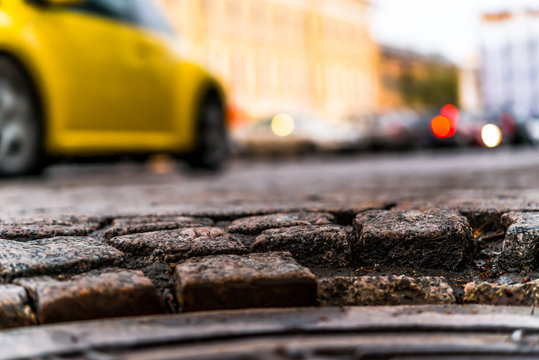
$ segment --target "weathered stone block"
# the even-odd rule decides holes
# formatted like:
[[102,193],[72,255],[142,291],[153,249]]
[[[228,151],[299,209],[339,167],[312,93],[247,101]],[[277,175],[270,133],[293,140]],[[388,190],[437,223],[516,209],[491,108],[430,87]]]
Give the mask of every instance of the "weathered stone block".
[[308,306],[316,304],[316,278],[308,269],[298,264],[289,253],[273,253],[242,255],[222,255],[191,259],[176,266],[175,272],[177,297],[182,311],[190,311],[263,307],[283,307]]
[[493,284],[485,282],[471,282],[465,285],[463,301],[467,303],[471,303],[491,305],[505,305],[524,306],[539,305],[539,279],[531,282],[519,284],[511,285]]
[[499,266],[508,271],[519,271],[523,269],[528,270],[535,269],[538,264],[537,252],[539,251],[539,213],[509,213],[502,216],[502,223],[508,227],[499,258]]
[[28,298],[25,289],[21,287],[13,285],[0,285],[0,329],[10,328],[24,326],[33,325],[35,322],[30,306],[28,304]]
[[191,257],[224,254],[242,254],[247,252],[246,248],[243,244],[238,236],[226,233],[222,228],[212,227],[195,227],[168,231],[161,231],[121,236],[113,238],[107,241],[107,243],[123,251],[141,256],[147,256],[150,262],[175,262],[187,259]]
[[85,236],[97,230],[101,225],[100,220],[95,218],[64,217],[56,219],[38,219],[26,221],[13,221],[0,223],[0,239],[5,239],[21,241],[27,241],[46,238],[50,238],[64,236]]
[[338,277],[322,279],[318,281],[318,298],[321,306],[362,306],[385,305],[410,305],[433,304],[450,304],[455,302],[455,297],[452,289],[443,277],[424,277],[414,278],[403,276],[363,276],[359,277]]
[[472,239],[472,231],[466,218],[455,212],[444,210],[393,210],[391,211],[369,211],[358,215],[354,221],[356,238],[352,248],[354,259],[357,264],[366,264],[377,263],[389,265],[409,265],[420,268],[440,268],[450,270],[460,269],[472,255],[474,250]]
[[37,318],[40,323],[50,323],[93,319],[111,317],[138,316],[164,313],[165,309],[162,300],[152,282],[139,271],[118,271],[92,275],[83,275],[75,276],[69,280],[61,281],[48,277],[19,279],[15,282],[27,289],[35,304]]
[[263,231],[268,229],[290,227],[295,226],[326,225],[334,223],[335,219],[334,216],[328,213],[299,212],[297,213],[282,213],[267,215],[242,218],[233,221],[230,226],[228,226],[227,231],[233,233],[240,233],[248,235],[258,235]]
[[351,257],[349,237],[347,233],[342,227],[335,225],[325,225],[321,226],[297,226],[287,228],[266,230],[256,238],[252,246],[253,252],[284,251],[289,251],[300,263],[308,266],[323,264],[338,267],[347,267],[350,263]]
[[143,217],[139,217],[115,219],[109,228],[102,234],[105,239],[110,239],[117,236],[139,233],[152,232],[166,230],[171,230],[189,227],[202,226],[209,226],[213,225],[213,221],[207,218],[203,218],[179,216],[147,216]]
[[64,272],[71,272],[75,273],[89,270],[96,267],[114,265],[123,259],[123,253],[93,238],[65,237],[36,240],[25,242],[20,242],[9,240],[0,240],[0,277],[7,278]]

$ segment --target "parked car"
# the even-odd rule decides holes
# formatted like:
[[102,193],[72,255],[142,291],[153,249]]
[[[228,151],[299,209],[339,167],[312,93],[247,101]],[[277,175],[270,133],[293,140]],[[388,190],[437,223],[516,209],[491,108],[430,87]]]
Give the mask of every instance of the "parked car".
[[423,120],[420,114],[410,110],[402,110],[396,111],[388,112],[371,117],[368,129],[369,142],[372,148],[377,149],[414,149],[423,146],[424,141],[423,124]]
[[535,145],[539,145],[539,116],[535,115],[536,116],[530,116],[530,117],[526,119],[524,126],[529,140],[531,144]]
[[195,63],[184,58],[179,52],[175,36],[152,0],[10,0],[0,2],[0,175],[16,175],[40,172],[48,158],[62,156],[94,156],[164,152],[183,156],[195,167],[218,168],[223,162],[227,147],[225,99],[222,89],[215,78]]
[[488,114],[488,123],[496,125],[500,128],[503,136],[502,144],[517,145],[529,145],[537,143],[536,142],[537,133],[534,117],[525,115],[519,115],[510,109],[505,110]]
[[234,138],[242,152],[249,153],[262,153],[285,154],[302,153],[314,151],[323,151],[330,152],[352,150],[359,148],[362,143],[361,133],[351,123],[334,123],[316,115],[303,113],[293,114],[281,113],[256,122],[235,134]]

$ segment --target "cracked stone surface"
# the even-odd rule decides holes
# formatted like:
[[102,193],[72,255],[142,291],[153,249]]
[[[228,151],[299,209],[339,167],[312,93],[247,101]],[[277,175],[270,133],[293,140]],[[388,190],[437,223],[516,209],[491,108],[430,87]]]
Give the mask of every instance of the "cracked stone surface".
[[191,257],[221,254],[242,254],[247,252],[247,248],[243,244],[238,236],[226,233],[224,229],[216,227],[194,227],[168,231],[161,231],[130,235],[121,236],[113,238],[107,241],[108,244],[127,253],[134,254],[147,257],[150,262],[174,262],[186,259]]
[[272,252],[263,254],[237,255],[222,255],[191,259],[177,265],[175,272],[177,297],[182,311],[197,311],[202,310],[267,307],[313,306],[316,302],[316,278],[310,270],[298,264],[289,252]]
[[68,280],[62,281],[49,277],[41,277],[20,279],[15,282],[27,290],[35,305],[37,318],[41,324],[112,317],[137,316],[165,313],[165,308],[160,297],[151,281],[140,271],[116,271],[94,275],[81,275],[75,276]]
[[249,235],[258,235],[263,231],[268,229],[298,226],[323,225],[333,224],[335,221],[335,217],[328,213],[322,213],[304,212],[302,213],[283,213],[249,217],[235,220],[227,227],[227,231],[233,233],[239,233]]
[[39,219],[24,221],[8,221],[0,222],[0,239],[4,239],[22,241],[27,241],[46,238],[50,238],[64,236],[85,236],[99,229],[101,225],[101,221],[96,218],[70,217],[63,217],[55,219]]
[[398,210],[387,211],[369,211],[360,214],[355,218],[354,223],[356,238],[352,247],[354,261],[359,264],[371,264],[375,263],[395,265],[409,265],[420,268],[438,268],[450,270],[455,270],[463,267],[473,254],[472,231],[466,218],[453,211],[435,209],[427,210]]
[[451,304],[456,302],[453,291],[444,277],[423,277],[415,278],[404,276],[393,276],[388,276],[337,277],[321,279],[318,283],[318,298],[321,306],[360,306],[383,305],[410,305],[433,304]]
[[471,282],[465,285],[463,300],[466,303],[497,305],[532,306],[530,305],[539,306],[539,280],[529,281],[531,282],[510,285],[500,284],[494,284],[486,282]]
[[13,285],[0,285],[0,329],[12,328],[16,327],[27,326],[35,324],[31,308],[30,307],[25,289],[21,287]]
[[213,225],[213,221],[208,218],[204,218],[181,216],[146,216],[144,217],[122,218],[113,220],[111,227],[106,230],[103,234],[104,239],[110,239],[114,237],[123,235],[158,231],[163,230],[171,230],[188,227],[199,226],[209,226]]
[[523,269],[528,270],[537,268],[537,252],[539,249],[539,213],[510,213],[502,215],[502,222],[507,228],[506,234],[499,259],[499,266],[510,271],[519,271]]
[[313,265],[324,264],[339,267],[349,266],[351,258],[349,236],[343,227],[335,225],[308,226],[295,226],[286,228],[272,229],[264,231],[261,235],[257,236],[252,246],[253,252],[281,251],[289,251],[301,263],[307,265]]
[[0,272],[1,278],[8,279],[16,277],[65,272],[77,273],[103,266],[113,266],[123,259],[123,253],[95,239],[87,237],[59,237],[54,238],[20,242],[9,240],[0,240]]

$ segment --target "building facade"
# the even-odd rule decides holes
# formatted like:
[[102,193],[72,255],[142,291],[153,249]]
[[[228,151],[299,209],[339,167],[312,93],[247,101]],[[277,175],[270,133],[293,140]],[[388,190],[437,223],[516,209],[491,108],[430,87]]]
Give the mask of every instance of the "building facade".
[[373,112],[376,108],[378,99],[378,48],[371,38],[367,24],[368,3],[364,0],[160,0],[180,36],[186,41],[189,54],[219,76],[227,91],[232,105],[254,120],[280,112],[313,112],[330,120],[339,121],[353,115]]
[[539,11],[526,10],[526,11],[485,14],[482,19],[483,27],[480,74],[481,78],[481,93],[486,111],[512,111],[522,116],[535,115],[539,114]]

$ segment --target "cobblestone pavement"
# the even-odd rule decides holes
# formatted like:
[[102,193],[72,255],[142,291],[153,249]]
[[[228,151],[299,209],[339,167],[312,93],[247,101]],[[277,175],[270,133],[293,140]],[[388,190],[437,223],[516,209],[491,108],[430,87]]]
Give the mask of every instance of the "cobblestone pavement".
[[386,305],[469,304],[539,306],[539,150],[503,150],[490,152],[454,153],[418,153],[351,158],[335,158],[269,162],[237,161],[227,173],[217,177],[206,174],[191,174],[181,171],[162,175],[150,173],[143,165],[76,167],[56,167],[43,179],[3,181],[0,194],[0,329],[92,319],[216,310],[258,308]]

